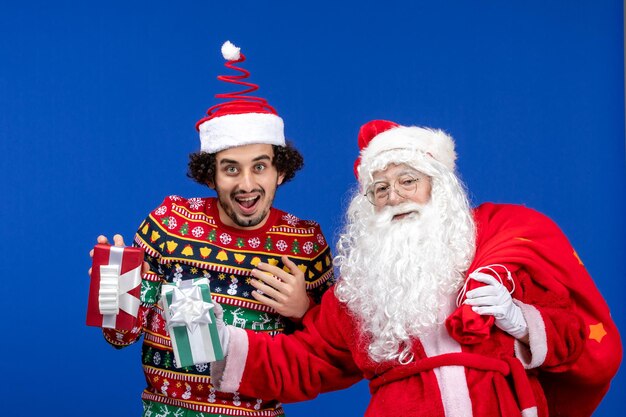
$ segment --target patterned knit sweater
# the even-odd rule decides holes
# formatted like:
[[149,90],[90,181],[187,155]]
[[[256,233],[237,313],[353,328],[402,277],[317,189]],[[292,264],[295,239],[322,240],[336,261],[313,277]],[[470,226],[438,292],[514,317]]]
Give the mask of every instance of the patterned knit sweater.
[[104,329],[105,340],[117,347],[124,347],[137,341],[143,333],[142,361],[147,384],[141,398],[150,406],[160,404],[209,415],[268,416],[284,415],[280,403],[216,391],[211,384],[209,365],[203,364],[182,368],[177,368],[159,300],[161,283],[204,277],[209,278],[212,298],[224,307],[224,322],[241,328],[274,334],[292,330],[296,325],[253,299],[250,272],[259,261],[285,268],[279,257],[286,254],[305,274],[307,292],[314,302],[319,303],[322,295],[334,282],[330,250],[317,222],[300,220],[291,214],[272,208],[265,226],[255,230],[243,230],[230,227],[220,223],[216,198],[196,198],[186,199],[171,195],[145,219],[135,236],[135,245],[145,248],[150,271],[143,275],[141,290],[141,305],[138,317],[141,322],[131,332],[123,332],[112,329]]

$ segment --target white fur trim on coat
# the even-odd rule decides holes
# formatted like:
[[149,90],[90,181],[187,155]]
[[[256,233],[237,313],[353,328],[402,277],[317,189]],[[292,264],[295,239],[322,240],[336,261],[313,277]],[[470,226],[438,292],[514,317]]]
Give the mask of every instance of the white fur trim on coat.
[[532,406],[534,407],[525,408],[527,409],[522,410],[522,417],[537,417],[538,415],[538,410],[536,406]]
[[199,127],[199,132],[202,152],[215,153],[225,149],[240,146],[254,144],[268,144],[281,146],[285,146],[284,126],[283,121],[279,116],[268,113],[246,113],[242,114],[231,114],[213,118],[203,123]]
[[366,148],[361,151],[360,173],[369,173],[368,168],[376,157],[382,153],[390,150],[403,149],[420,151],[429,154],[435,159],[443,164],[453,172],[455,169],[455,163],[456,157],[454,141],[451,137],[441,130],[437,130],[412,126],[410,127],[400,126],[386,131],[379,134],[372,139]]
[[[443,366],[433,369],[438,384],[445,416],[458,417],[472,417],[473,415],[468,383],[464,367],[460,366]],[[458,353],[462,352],[461,345],[450,336],[445,326],[441,325],[436,327],[433,331],[419,337],[425,352],[428,357],[434,357],[449,353]],[[447,317],[452,313],[455,306],[454,302],[451,298],[441,309],[439,313],[439,319],[443,321]]]
[[211,364],[211,379],[215,388],[222,392],[236,392],[240,386],[244,371],[249,348],[247,334],[245,330],[232,326],[227,326],[230,340],[228,346],[225,359]]
[[529,346],[516,339],[514,345],[515,355],[522,363],[525,369],[530,369],[537,368],[545,362],[548,351],[546,327],[540,312],[533,306],[514,299],[513,302],[521,308],[523,316],[527,323],[529,332]]

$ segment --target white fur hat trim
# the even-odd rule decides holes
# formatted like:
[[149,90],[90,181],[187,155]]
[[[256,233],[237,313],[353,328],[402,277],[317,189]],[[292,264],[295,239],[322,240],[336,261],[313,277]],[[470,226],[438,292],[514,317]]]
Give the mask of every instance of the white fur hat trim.
[[283,121],[279,116],[268,113],[244,113],[242,114],[231,114],[213,118],[203,123],[199,126],[199,133],[201,145],[201,151],[211,153],[215,153],[228,148],[252,144],[269,144],[281,146],[285,146],[284,127]]
[[361,151],[361,159],[359,171],[363,173],[370,172],[368,168],[376,157],[384,152],[392,150],[403,149],[420,151],[432,155],[433,158],[443,164],[453,172],[455,169],[455,163],[456,157],[454,141],[451,137],[441,130],[430,129],[413,126],[410,127],[400,126],[386,131],[379,134],[372,139],[366,148]]

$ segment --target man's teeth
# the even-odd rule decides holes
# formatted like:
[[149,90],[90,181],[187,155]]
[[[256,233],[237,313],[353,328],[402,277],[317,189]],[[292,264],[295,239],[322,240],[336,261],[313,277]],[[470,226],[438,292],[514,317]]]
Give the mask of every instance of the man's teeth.
[[260,196],[256,196],[252,197],[244,197],[246,198],[238,197],[236,199],[237,203],[239,204],[243,207],[248,209],[254,206],[258,200]]

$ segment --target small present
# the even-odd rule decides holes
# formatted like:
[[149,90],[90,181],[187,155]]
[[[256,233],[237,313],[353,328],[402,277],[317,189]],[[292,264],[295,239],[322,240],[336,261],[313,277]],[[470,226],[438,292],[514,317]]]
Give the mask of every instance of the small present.
[[205,278],[185,280],[176,283],[164,283],[162,287],[161,298],[164,314],[169,332],[176,361],[176,366],[179,368],[221,360],[224,356],[219,339],[210,292],[209,281]]
[[94,247],[86,325],[107,328],[113,328],[119,330],[131,330],[136,324],[138,311],[140,303],[141,277],[141,271],[144,258],[144,249],[134,247],[121,247],[99,244]]

